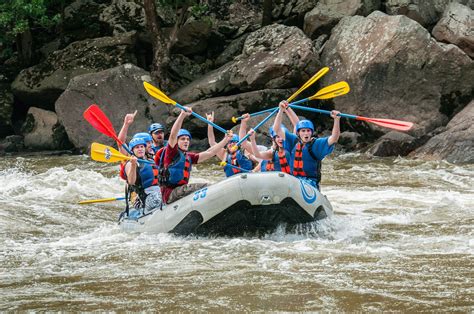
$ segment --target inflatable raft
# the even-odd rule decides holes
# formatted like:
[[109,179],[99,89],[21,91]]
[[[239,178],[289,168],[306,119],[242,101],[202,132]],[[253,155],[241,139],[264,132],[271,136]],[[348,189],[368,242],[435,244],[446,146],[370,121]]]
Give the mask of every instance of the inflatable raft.
[[164,233],[168,232],[180,235],[240,235],[265,232],[269,232],[281,225],[291,226],[323,219],[333,214],[332,206],[324,195],[308,183],[293,176],[280,172],[264,172],[262,173],[246,173],[238,174],[205,188],[154,211],[146,215],[142,215],[136,211],[131,211],[129,216],[122,216],[118,224],[124,231],[135,232]]

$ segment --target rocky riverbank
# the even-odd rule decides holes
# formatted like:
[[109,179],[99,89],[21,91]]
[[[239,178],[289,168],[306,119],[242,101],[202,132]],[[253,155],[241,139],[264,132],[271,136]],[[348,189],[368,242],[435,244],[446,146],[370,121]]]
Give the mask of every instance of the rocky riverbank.
[[[313,102],[312,106],[375,118],[390,118],[414,122],[415,126],[407,135],[354,120],[343,120],[341,146],[347,151],[363,151],[378,156],[410,155],[416,158],[441,159],[459,163],[474,162],[474,130],[472,126],[474,115],[474,5],[473,1],[327,0],[294,0],[279,4],[274,2],[271,25],[261,27],[263,1],[208,1],[206,19],[189,18],[177,34],[177,41],[173,44],[169,72],[174,87],[166,93],[182,104],[189,104],[197,113],[216,111],[216,123],[225,128],[234,127],[230,117],[273,107],[325,65],[332,70],[305,95],[310,96],[319,88],[344,79],[352,86],[350,94],[329,101]],[[92,140],[111,144],[110,140],[93,129],[82,117],[82,112],[91,104],[96,103],[103,109],[118,130],[126,113],[138,110],[137,118],[129,133],[141,131],[152,121],[171,125],[177,115],[174,107],[151,100],[142,88],[142,80],[154,82],[150,75],[152,48],[143,7],[140,0],[76,0],[65,9],[65,36],[44,44],[35,51],[37,63],[22,70],[15,56],[0,64],[0,151],[69,150],[86,153]],[[184,125],[198,138],[205,139],[207,126],[197,120],[189,119]],[[316,121],[318,133],[322,134],[330,128],[330,117],[297,112]],[[165,31],[167,14],[159,12]],[[196,141],[203,147],[206,141]]]

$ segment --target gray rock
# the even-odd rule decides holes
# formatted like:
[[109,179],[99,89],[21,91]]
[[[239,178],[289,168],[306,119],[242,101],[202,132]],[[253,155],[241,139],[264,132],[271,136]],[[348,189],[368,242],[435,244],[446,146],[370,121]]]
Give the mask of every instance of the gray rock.
[[445,131],[431,138],[426,144],[415,151],[414,156],[429,160],[439,160],[444,159],[453,163],[474,163],[474,123],[474,100],[452,119],[448,124]]
[[123,122],[124,116],[128,113],[132,113],[136,110],[138,111],[134,123],[129,127],[129,139],[134,133],[146,131],[151,122],[163,123],[168,115],[168,105],[161,103],[157,104],[146,92],[143,87],[143,81],[150,81],[149,73],[131,64],[121,66],[96,73],[78,76],[72,79],[64,93],[60,96],[55,105],[59,120],[64,126],[70,140],[76,148],[83,151],[87,150],[93,141],[113,145],[113,141],[93,128],[83,117],[83,112],[92,104],[97,104],[109,118],[118,134]]
[[188,85],[180,89],[173,94],[173,98],[183,103],[190,103],[199,99],[212,97],[224,94],[230,91],[247,91],[265,89],[285,88],[298,86],[304,82],[317,71],[319,64],[318,56],[314,49],[311,40],[305,36],[301,30],[295,27],[289,27],[281,25],[269,25],[249,35],[246,40],[241,54],[232,61],[194,81]]
[[177,53],[182,54],[187,56],[202,53],[207,49],[208,45],[208,40],[211,34],[211,26],[208,22],[204,21],[196,20],[191,20],[181,27],[179,29],[177,35],[177,42],[172,46],[171,51],[173,53]]
[[437,23],[432,32],[433,36],[439,41],[454,44],[460,48],[472,58],[474,58],[474,11],[468,7],[457,3],[451,3],[446,9],[440,21]]
[[105,69],[129,62],[136,63],[136,59],[134,54],[135,38],[134,34],[126,34],[116,37],[107,37],[73,43],[62,50],[56,51],[49,56],[45,61],[39,64],[21,71],[12,84],[12,93],[26,104],[52,110],[55,102],[58,97],[66,88],[69,82],[73,77],[84,74],[97,72]]
[[19,135],[10,135],[5,138],[5,140],[0,143],[0,153],[5,153],[18,152],[23,150],[24,148],[23,136]]
[[69,43],[76,41],[83,40],[89,38],[94,38],[106,36],[111,36],[113,27],[109,26],[105,23],[101,21],[99,17],[110,1],[96,0],[75,0],[64,9],[65,20],[63,24],[66,37],[62,39]]
[[423,0],[386,0],[385,5],[386,10],[387,14],[392,15],[404,15],[416,21],[422,25],[427,26],[434,25],[439,19],[445,8],[452,0],[433,0],[429,1]]
[[100,21],[108,25],[113,31],[113,36],[132,31],[144,31],[146,27],[146,21],[144,7],[135,1],[119,0],[112,0],[111,4],[104,8],[99,17]]
[[341,133],[339,138],[338,143],[348,149],[351,149],[355,147],[358,143],[361,136],[360,134],[356,132],[345,131]]
[[[334,98],[333,102],[337,110],[347,113],[376,118],[386,118],[415,122],[415,128],[411,134],[418,137],[431,131],[447,122],[447,117],[464,106],[470,100],[474,78],[474,62],[456,46],[442,44],[435,41],[421,25],[404,16],[392,16],[376,11],[365,18],[358,16],[345,18],[334,28],[330,39],[326,42],[321,59],[323,63],[332,69],[322,80],[325,85],[342,80],[347,80],[351,87],[351,92],[343,97]],[[369,123],[370,128],[367,132],[380,131],[387,132],[391,129],[381,128]]]
[[382,136],[380,139],[379,139],[368,149],[368,153],[377,156],[381,157],[396,156],[406,156],[418,146],[417,140],[414,137],[404,133],[392,131]]
[[24,144],[26,148],[34,150],[58,150],[72,148],[63,126],[59,122],[56,113],[49,111],[33,107],[30,107],[28,111],[27,117],[22,129],[24,137]]
[[366,16],[375,10],[379,9],[381,5],[381,0],[321,0],[312,10],[305,14],[303,30],[310,38],[314,39],[323,34],[330,34],[331,29],[344,17],[358,15]]
[[215,62],[216,67],[217,66],[221,66],[228,62],[232,61],[237,56],[241,54],[247,35],[244,35],[232,41],[218,57]]

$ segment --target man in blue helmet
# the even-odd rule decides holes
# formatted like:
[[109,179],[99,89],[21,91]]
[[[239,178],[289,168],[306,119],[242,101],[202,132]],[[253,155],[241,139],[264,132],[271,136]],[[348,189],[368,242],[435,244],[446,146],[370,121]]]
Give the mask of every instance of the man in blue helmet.
[[151,136],[152,136],[153,140],[153,148],[155,154],[158,150],[167,145],[167,141],[165,141],[164,136],[164,128],[162,124],[158,123],[153,123],[149,126],[148,131]]
[[186,107],[186,111],[182,110],[180,114],[174,123],[170,133],[168,143],[163,152],[160,158],[159,171],[161,188],[163,199],[166,203],[171,203],[181,198],[205,187],[207,183],[199,183],[189,184],[190,173],[192,169],[192,164],[200,163],[216,155],[216,153],[224,147],[232,137],[232,132],[228,133],[221,142],[210,148],[206,151],[199,153],[192,153],[188,152],[192,137],[189,131],[181,129],[184,119],[192,114],[192,109]]
[[305,179],[315,187],[319,189],[319,185],[321,180],[321,161],[334,150],[334,144],[338,141],[340,134],[340,122],[339,111],[333,110],[330,115],[334,120],[331,136],[327,137],[317,138],[313,137],[314,130],[314,126],[312,122],[308,120],[302,120],[297,123],[296,128],[296,135],[286,131],[285,133],[281,128],[282,116],[288,106],[288,101],[282,101],[279,105],[280,108],[275,119],[273,127],[286,143],[291,152],[291,158],[290,167],[293,175]]

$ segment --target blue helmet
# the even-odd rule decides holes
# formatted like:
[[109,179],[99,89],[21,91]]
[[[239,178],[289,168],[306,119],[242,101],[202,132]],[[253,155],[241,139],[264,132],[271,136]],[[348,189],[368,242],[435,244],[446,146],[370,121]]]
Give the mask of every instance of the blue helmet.
[[239,136],[235,134],[231,137],[233,138],[228,142],[237,142],[235,143],[239,142]]
[[182,136],[188,136],[191,140],[192,138],[192,137],[189,131],[185,129],[180,129],[178,133],[177,138],[181,137]]
[[149,133],[142,132],[140,133],[136,133],[133,137],[132,139],[137,138],[142,138],[146,141],[144,142],[152,142],[153,140],[153,139]]
[[[269,129],[269,133],[272,138],[273,138],[278,135],[276,133],[274,130],[272,125]],[[287,129],[282,123],[281,125],[281,129],[282,129],[284,133],[285,131],[286,133]]]
[[158,123],[154,123],[149,126],[148,131],[150,133],[154,133],[156,131],[160,130],[164,131],[164,128],[162,124]]
[[296,132],[297,132],[301,129],[302,129],[306,128],[311,129],[312,132],[314,132],[314,126],[312,122],[308,120],[302,120],[298,122],[296,126]]
[[129,143],[129,149],[132,150],[133,150],[135,146],[142,145],[146,146],[146,142],[144,138],[140,137],[134,137]]

